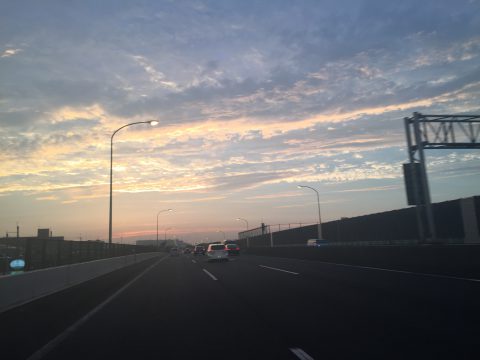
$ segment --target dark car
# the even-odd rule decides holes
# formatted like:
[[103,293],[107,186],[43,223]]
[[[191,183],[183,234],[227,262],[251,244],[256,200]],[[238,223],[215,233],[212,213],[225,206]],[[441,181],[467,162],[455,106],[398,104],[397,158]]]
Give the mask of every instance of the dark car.
[[193,253],[195,255],[205,255],[205,248],[202,246],[195,246]]
[[229,256],[241,255],[240,254],[240,249],[238,245],[236,244],[226,244],[225,247],[227,251]]
[[186,248],[183,250],[184,254],[190,254],[191,253],[191,249],[190,248]]

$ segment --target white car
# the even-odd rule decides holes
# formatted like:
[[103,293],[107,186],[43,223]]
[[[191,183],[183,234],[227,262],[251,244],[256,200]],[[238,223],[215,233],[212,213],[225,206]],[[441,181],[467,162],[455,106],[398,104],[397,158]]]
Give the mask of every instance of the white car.
[[223,244],[210,244],[207,251],[208,261],[228,261],[228,252]]
[[307,241],[307,246],[317,247],[329,244],[327,240],[319,239],[310,239],[308,240]]

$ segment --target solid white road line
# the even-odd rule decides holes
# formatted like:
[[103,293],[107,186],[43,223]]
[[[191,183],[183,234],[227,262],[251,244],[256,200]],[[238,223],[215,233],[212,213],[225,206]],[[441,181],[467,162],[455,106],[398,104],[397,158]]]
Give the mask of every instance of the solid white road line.
[[446,275],[437,274],[421,273],[414,272],[402,270],[398,270],[382,268],[372,267],[357,265],[352,265],[339,263],[323,262],[319,262],[325,264],[341,266],[344,267],[357,268],[369,270],[382,271],[396,273],[428,277],[446,279],[466,281],[473,282],[480,282],[480,279],[470,278],[459,277]]
[[45,356],[60,344],[64,340],[73,333],[82,325],[87,321],[95,314],[107,305],[116,298],[124,291],[135,282],[143,276],[148,272],[154,267],[167,258],[167,256],[164,256],[146,269],[130,281],[104,301],[84,316],[79,320],[64,331],[30,356],[26,360],[37,360],[41,359]]
[[204,272],[214,280],[216,280],[214,281],[218,280],[215,276],[205,269],[202,269]]
[[292,274],[297,275],[299,275],[299,273],[294,272],[290,271],[277,268],[261,265],[258,265],[258,266],[269,269],[283,272]]
[[291,350],[299,359],[304,360],[314,360],[314,358],[313,358],[304,351],[302,349],[298,348],[290,348],[290,352]]
[[479,282],[480,284],[480,279],[460,277],[448,275],[435,274],[414,272],[402,270],[398,270],[383,268],[371,267],[359,265],[346,264],[314,260],[300,259],[281,257],[269,257],[267,258],[274,259],[292,260],[310,263],[318,263],[338,266],[350,268],[355,268],[368,270],[389,272],[396,273],[426,277],[445,279],[464,281],[471,282]]
[[192,260],[192,263],[196,263],[196,260]]

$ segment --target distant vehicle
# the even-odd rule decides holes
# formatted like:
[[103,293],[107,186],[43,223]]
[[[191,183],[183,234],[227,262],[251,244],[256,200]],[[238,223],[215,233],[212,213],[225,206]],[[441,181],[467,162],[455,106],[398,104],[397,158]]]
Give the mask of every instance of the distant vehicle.
[[224,240],[223,243],[224,245],[231,244],[236,244],[236,240]]
[[240,254],[240,247],[236,244],[231,243],[231,244],[224,245],[227,251],[229,256],[241,255]]
[[228,253],[225,247],[225,245],[219,244],[210,244],[207,251],[208,261],[228,261]]
[[170,256],[179,256],[180,254],[179,249],[176,247],[172,247],[170,250]]
[[195,246],[193,253],[193,255],[205,255],[205,248],[202,246]]
[[191,252],[191,248],[187,248],[189,247],[186,248],[183,250],[184,254],[190,254]]
[[307,241],[307,246],[317,247],[322,246],[328,244],[328,242],[327,240],[319,239],[310,239],[308,240]]

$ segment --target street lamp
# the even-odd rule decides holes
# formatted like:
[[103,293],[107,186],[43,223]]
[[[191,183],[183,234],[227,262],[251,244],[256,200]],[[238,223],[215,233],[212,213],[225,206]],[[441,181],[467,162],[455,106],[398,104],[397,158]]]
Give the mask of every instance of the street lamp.
[[[235,220],[240,221],[244,221],[246,224],[247,232],[249,228],[249,226],[248,221],[246,219],[242,218],[238,218]],[[246,242],[246,247],[249,248],[249,238],[247,235]]]
[[152,126],[158,125],[158,121],[154,120],[149,120],[151,121],[143,121],[130,123],[123,126],[114,131],[111,137],[111,146],[110,169],[110,191],[109,214],[109,245],[113,244],[112,243],[112,186],[113,164],[113,141],[114,135],[122,129],[126,127],[138,124],[149,124]]
[[246,224],[247,231],[249,229],[249,225],[247,220],[243,218],[238,218],[235,220],[240,221],[244,221]]
[[158,228],[158,223],[159,215],[164,212],[169,212],[174,210],[172,209],[165,209],[167,210],[162,210],[157,213],[157,220],[156,237],[157,250],[158,252],[159,245]]
[[318,235],[320,241],[323,237],[322,236],[322,231],[321,214],[320,207],[319,194],[317,190],[312,187],[303,185],[297,185],[298,188],[308,188],[314,191],[315,191],[317,197],[318,213]]

